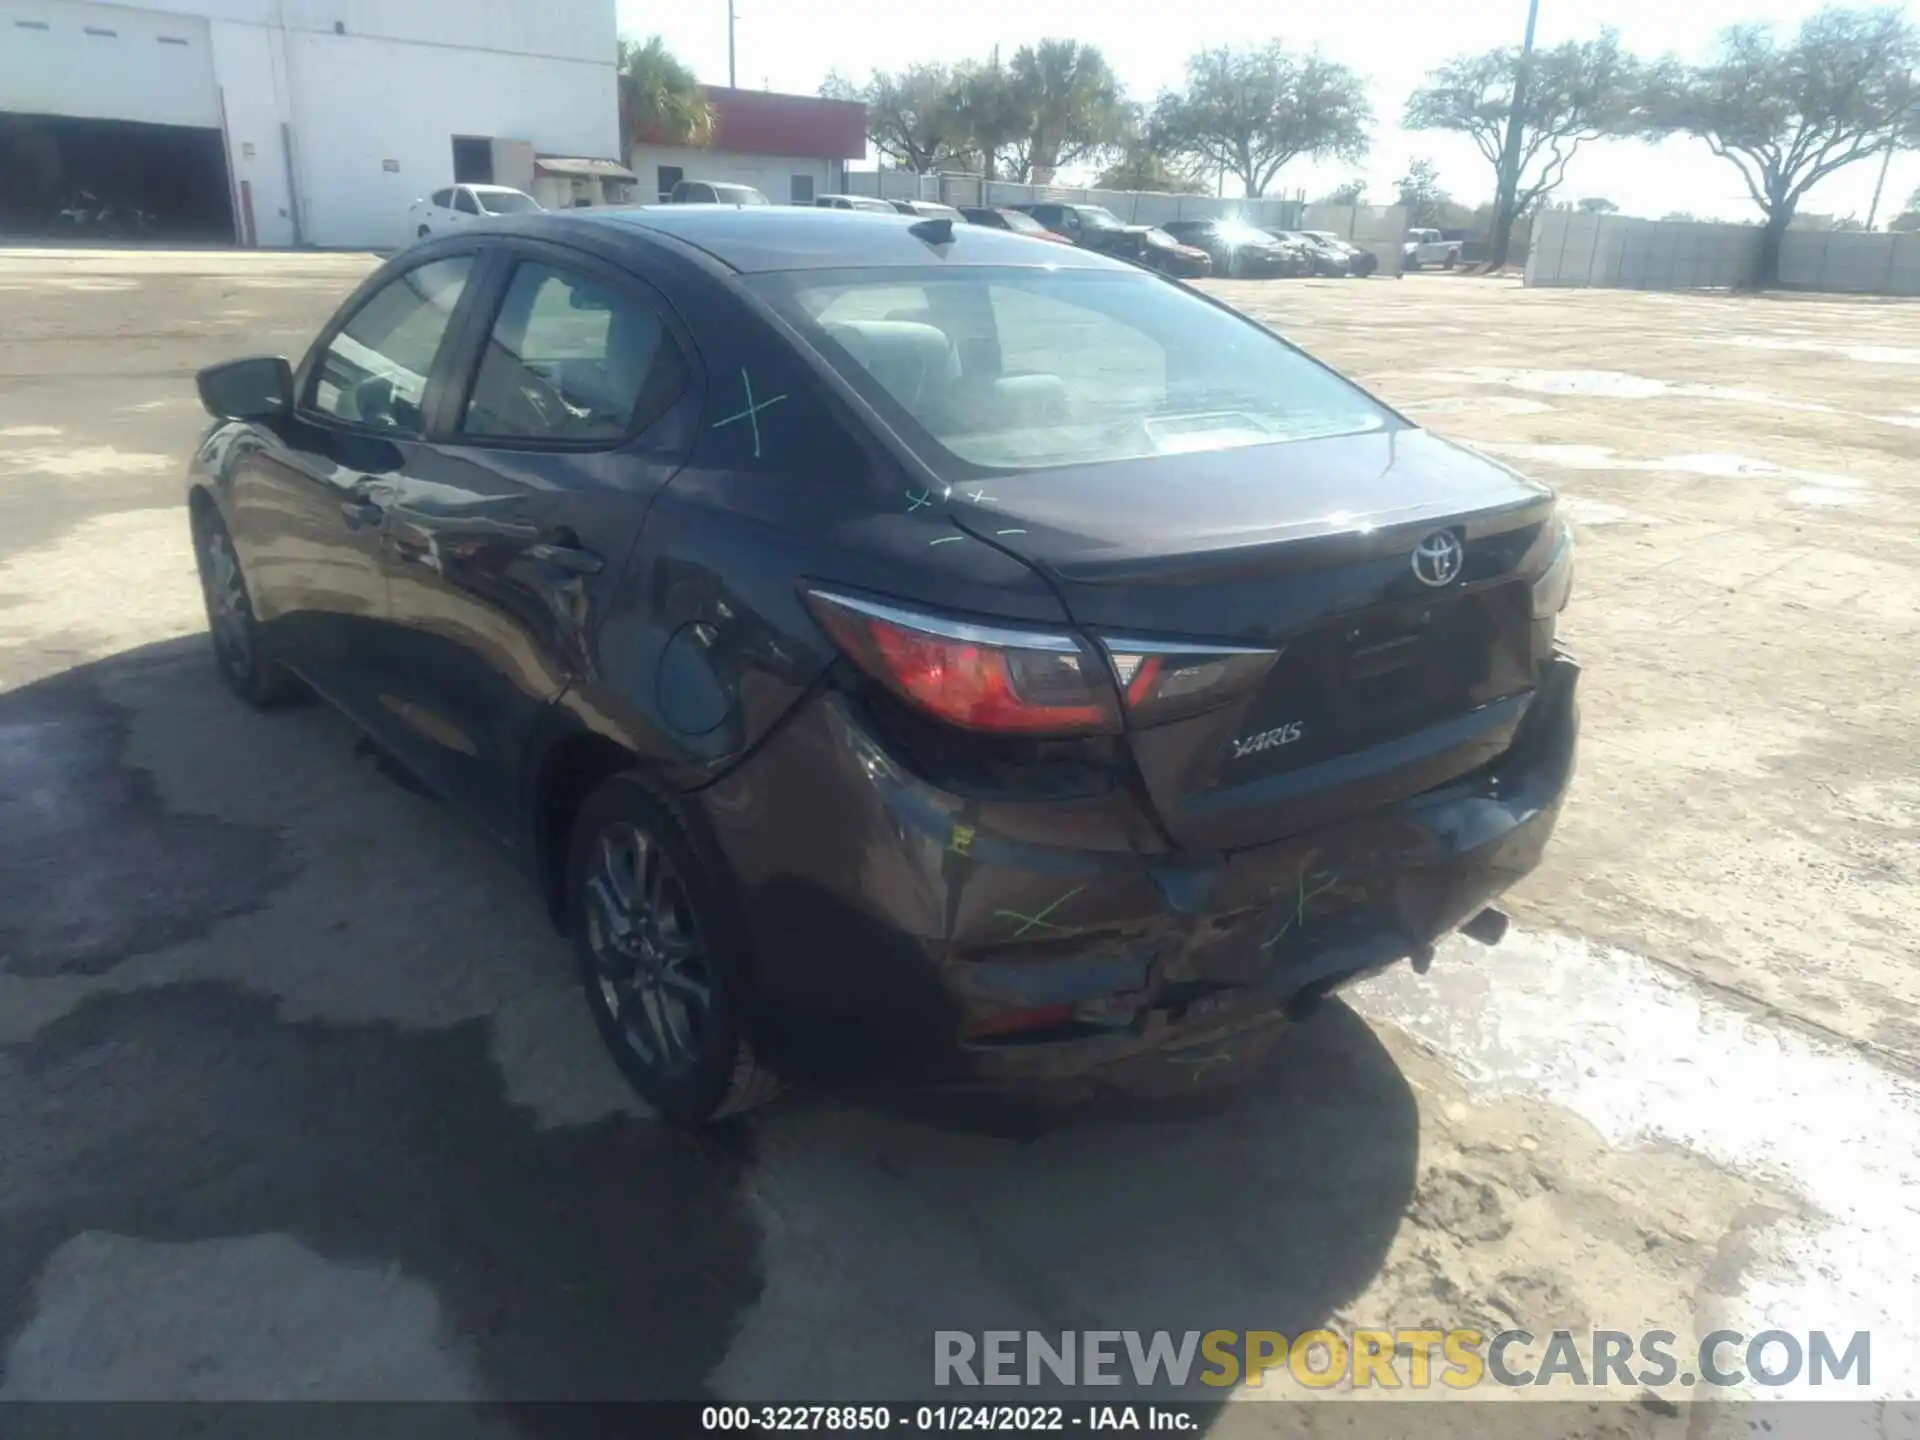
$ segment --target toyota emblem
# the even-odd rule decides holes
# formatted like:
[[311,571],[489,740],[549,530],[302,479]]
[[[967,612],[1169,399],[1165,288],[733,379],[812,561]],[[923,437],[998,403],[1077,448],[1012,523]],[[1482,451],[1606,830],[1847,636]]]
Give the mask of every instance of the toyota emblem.
[[1439,530],[1430,534],[1420,541],[1411,558],[1413,572],[1422,583],[1431,587],[1443,587],[1457,578],[1463,566],[1464,548],[1459,538],[1450,530]]

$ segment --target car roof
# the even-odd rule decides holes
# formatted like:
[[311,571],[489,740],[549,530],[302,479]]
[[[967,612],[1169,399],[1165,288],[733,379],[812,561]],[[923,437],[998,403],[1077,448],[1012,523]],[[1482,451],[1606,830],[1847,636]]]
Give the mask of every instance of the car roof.
[[982,226],[955,227],[953,241],[939,254],[911,231],[929,222],[906,215],[802,206],[722,206],[646,205],[552,212],[520,222],[514,232],[562,236],[573,227],[587,225],[659,234],[698,248],[738,272],[944,265],[992,265],[1113,270],[1138,274],[1134,267],[1091,251],[1071,250],[1034,238]]
[[460,186],[448,188],[458,188],[463,187],[479,193],[499,193],[522,194],[526,193],[513,187],[499,185],[468,182],[460,182]]

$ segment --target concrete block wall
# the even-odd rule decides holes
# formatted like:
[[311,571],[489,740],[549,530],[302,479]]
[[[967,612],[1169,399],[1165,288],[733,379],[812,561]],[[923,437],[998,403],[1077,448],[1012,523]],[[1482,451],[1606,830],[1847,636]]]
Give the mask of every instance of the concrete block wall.
[[[1761,241],[1760,226],[1650,220],[1550,211],[1537,220],[1526,269],[1527,285],[1655,289],[1730,288],[1749,278],[1755,266]],[[1920,234],[1793,230],[1783,238],[1779,283],[1788,288],[1844,293],[1920,295]]]

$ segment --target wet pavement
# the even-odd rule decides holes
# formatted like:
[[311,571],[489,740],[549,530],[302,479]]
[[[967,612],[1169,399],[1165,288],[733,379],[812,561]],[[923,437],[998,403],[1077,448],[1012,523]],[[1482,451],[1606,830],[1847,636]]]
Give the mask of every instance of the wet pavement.
[[[934,1329],[1441,1327],[1873,1332],[1871,1400],[1916,1395],[1920,1098],[1912,1056],[1915,954],[1905,906],[1920,834],[1895,704],[1783,729],[1824,767],[1806,776],[1736,735],[1772,725],[1765,699],[1730,686],[1712,698],[1746,726],[1712,729],[1676,660],[1625,643],[1667,545],[1752,537],[1748,479],[1818,527],[1829,512],[1789,498],[1798,472],[1848,475],[1900,517],[1913,483],[1859,456],[1822,456],[1764,433],[1672,443],[1612,424],[1622,382],[1514,383],[1568,364],[1506,353],[1523,323],[1451,280],[1223,287],[1289,309],[1289,330],[1405,367],[1406,326],[1443,327],[1465,292],[1488,339],[1410,389],[1438,428],[1484,425],[1487,444],[1560,445],[1584,546],[1573,628],[1589,644],[1588,759],[1554,860],[1514,896],[1515,929],[1496,950],[1452,941],[1426,976],[1389,972],[1297,1030],[1239,1096],[1201,1105],[1054,1117],[1023,1128],[931,1115],[877,1098],[804,1092],[699,1138],[662,1128],[624,1091],[579,1002],[567,952],[506,860],[380,770],[345,723],[316,705],[255,716],[213,682],[178,497],[178,470],[199,429],[190,373],[213,358],[294,347],[371,263],[362,257],[27,257],[1,252],[0,467],[0,1398],[927,1398]],[[1715,345],[1719,389],[1794,395],[1796,367],[1873,366],[1881,410],[1920,406],[1920,374],[1839,317],[1788,347]],[[1635,841],[1667,855],[1743,855],[1745,894],[1814,894],[1879,947],[1768,926],[1769,980],[1752,982],[1745,927],[1771,900],[1713,902],[1707,876],[1633,859]],[[1735,1433],[1637,1403],[1530,1409],[1525,1434]],[[1631,819],[1636,788],[1663,775],[1677,735],[1698,746],[1694,848]],[[1818,866],[1763,806],[1762,786],[1831,790]],[[1914,654],[1910,593],[1883,587],[1849,614],[1862,637]],[[1618,467],[1578,464],[1590,454],[1761,457],[1779,473]],[[1323,1433],[1311,1411],[1245,1404],[1216,1419],[1219,1433]],[[1642,404],[1748,409],[1679,365]],[[1893,1435],[1920,1414],[1897,1405],[1825,1416]],[[1875,532],[1865,549],[1884,557],[1913,542]],[[1243,1398],[1301,1397],[1284,1379]]]

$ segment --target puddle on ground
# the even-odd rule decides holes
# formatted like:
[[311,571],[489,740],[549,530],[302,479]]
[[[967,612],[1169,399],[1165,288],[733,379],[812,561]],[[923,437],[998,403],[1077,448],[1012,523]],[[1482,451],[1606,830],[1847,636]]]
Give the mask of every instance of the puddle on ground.
[[[1871,1332],[1871,1384],[1847,1389],[1848,1400],[1920,1395],[1920,1323],[1911,1300],[1920,1290],[1920,1254],[1911,1243],[1920,1208],[1920,1085],[1850,1049],[1747,1014],[1640,956],[1573,938],[1511,931],[1499,947],[1488,949],[1457,937],[1445,943],[1426,977],[1400,966],[1352,990],[1354,1007],[1371,1019],[1389,1021],[1441,1056],[1470,1086],[1544,1100],[1578,1115],[1615,1147],[1679,1146],[1804,1197],[1809,1212],[1750,1234],[1753,1256],[1724,1325],[1750,1335],[1769,1329],[1826,1330],[1841,1349],[1856,1330]],[[1804,1379],[1766,1393],[1776,1398],[1811,1398]]]
[[1703,336],[1711,342],[1750,348],[1789,351],[1805,351],[1839,356],[1864,363],[1910,365],[1920,365],[1920,348],[1868,345],[1853,345],[1814,340],[1793,339],[1776,336],[1755,336]]
[[1870,493],[1865,483],[1852,476],[1784,467],[1765,460],[1722,453],[1707,453],[1644,459],[1620,456],[1609,446],[1476,442],[1475,448],[1516,462],[1549,464],[1572,470],[1681,473],[1714,478],[1801,481],[1784,496],[1791,503],[1825,506],[1864,504]]

